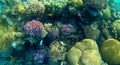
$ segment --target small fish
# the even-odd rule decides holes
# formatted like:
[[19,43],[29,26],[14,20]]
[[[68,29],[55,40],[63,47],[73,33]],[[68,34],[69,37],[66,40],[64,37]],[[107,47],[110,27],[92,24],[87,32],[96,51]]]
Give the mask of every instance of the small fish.
[[41,40],[39,44],[41,47],[43,44],[42,45],[43,41],[43,40]]
[[47,14],[47,16],[52,17],[53,15],[54,14],[51,13]]

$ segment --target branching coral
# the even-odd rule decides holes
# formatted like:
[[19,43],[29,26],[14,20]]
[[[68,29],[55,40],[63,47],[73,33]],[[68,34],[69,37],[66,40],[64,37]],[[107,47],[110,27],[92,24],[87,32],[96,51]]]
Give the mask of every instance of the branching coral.
[[66,48],[63,46],[59,44],[61,43],[57,41],[53,41],[50,47],[50,49],[48,53],[50,58],[55,61],[60,60],[64,60],[65,58],[66,52]]
[[26,10],[24,6],[22,5],[24,4],[17,4],[14,8],[14,12],[16,13],[20,13],[21,14],[26,13]]
[[24,26],[25,33],[30,36],[38,36],[38,37],[45,34],[44,32],[45,30],[42,23],[36,20],[31,20],[33,21],[28,21]]
[[[4,23],[0,23],[0,38],[1,36],[0,43],[0,49],[1,51],[5,51],[8,50],[11,45],[11,41],[15,39],[15,35],[16,37],[19,33],[20,32],[15,32],[14,26],[7,26],[2,24]],[[3,22],[3,21],[2,20],[2,22]]]
[[45,9],[45,8],[43,4],[37,0],[33,0],[31,1],[27,1],[27,4],[25,4],[26,8],[26,10],[28,11],[28,15],[29,14],[32,16],[40,16],[40,18],[43,13],[44,15]]

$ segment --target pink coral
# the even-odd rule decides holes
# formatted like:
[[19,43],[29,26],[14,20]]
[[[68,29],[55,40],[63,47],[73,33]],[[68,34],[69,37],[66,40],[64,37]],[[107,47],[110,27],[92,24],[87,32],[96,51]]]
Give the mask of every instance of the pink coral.
[[25,33],[28,35],[33,36],[39,36],[43,33],[44,29],[43,24],[40,22],[36,20],[31,20],[33,21],[28,21],[24,26]]

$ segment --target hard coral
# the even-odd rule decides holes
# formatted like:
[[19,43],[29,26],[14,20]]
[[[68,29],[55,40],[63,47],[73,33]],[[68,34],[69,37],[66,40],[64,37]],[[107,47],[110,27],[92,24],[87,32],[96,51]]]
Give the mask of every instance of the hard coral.
[[80,42],[78,42],[72,47],[71,48],[68,52],[67,55],[67,60],[69,64],[70,65],[101,65],[101,59],[98,48],[96,42],[90,39],[84,39]]
[[47,58],[47,52],[43,49],[41,50],[37,50],[33,52],[33,57],[34,61],[36,61],[38,63],[44,63]]
[[5,52],[10,48],[11,44],[10,41],[11,43],[12,39],[13,41],[16,35],[16,33],[13,26],[8,26],[8,27],[3,24],[0,23],[0,39],[1,37],[0,42],[0,51]]
[[29,3],[25,5],[27,5],[26,10],[27,8],[28,14],[29,14],[33,16],[42,16],[40,15],[44,14],[45,10],[45,8],[43,4],[37,0],[32,0],[27,2]]
[[94,9],[99,9],[97,10],[101,9],[99,10],[104,9],[107,7],[107,0],[84,0],[87,6]]
[[52,59],[54,61],[61,60],[65,60],[66,50],[67,49],[63,46],[59,44],[61,43],[58,41],[53,41],[51,45],[50,46],[50,50],[48,52],[50,59]]
[[46,9],[46,13],[51,13],[55,15],[61,15],[61,13],[65,8],[67,5],[68,0],[41,0],[41,2],[45,5]]
[[16,13],[22,13],[20,14],[26,13],[26,10],[24,6],[22,5],[24,4],[17,4],[14,9]]
[[44,28],[42,23],[36,20],[31,20],[33,21],[28,21],[24,26],[25,33],[28,35],[33,36],[38,36],[42,35],[43,31],[44,33]]
[[61,34],[64,35],[69,35],[74,32],[76,31],[73,25],[69,24],[63,24],[61,27]]
[[102,45],[100,49],[101,55],[104,60],[111,65],[116,65],[120,64],[120,54],[119,56],[120,50],[120,42],[117,40],[112,38],[108,38],[110,39],[105,40]]

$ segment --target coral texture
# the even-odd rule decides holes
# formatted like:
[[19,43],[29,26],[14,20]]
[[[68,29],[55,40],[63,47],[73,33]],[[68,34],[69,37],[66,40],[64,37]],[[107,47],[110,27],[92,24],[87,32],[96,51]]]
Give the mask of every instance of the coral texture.
[[90,39],[85,39],[80,42],[78,42],[68,51],[67,55],[67,59],[70,65],[101,65],[101,58],[99,53],[98,48],[95,41],[94,41]]
[[36,20],[31,20],[33,21],[28,21],[24,26],[25,33],[28,35],[33,36],[38,36],[42,35],[43,31],[44,33],[44,28],[42,23]]
[[37,50],[33,52],[33,57],[34,61],[36,61],[38,63],[44,63],[47,57],[47,52],[43,49],[41,50]]
[[45,9],[44,5],[40,2],[36,0],[31,0],[33,1],[28,1],[28,4],[24,5],[27,6],[26,8],[29,14],[33,16],[41,16],[43,13],[44,15]]
[[70,35],[70,34],[75,32],[76,31],[73,25],[69,24],[63,24],[61,27],[61,34],[64,35]]
[[104,60],[108,63],[112,65],[115,65],[120,64],[120,54],[119,56],[120,50],[120,42],[119,41],[115,39],[110,38],[106,40],[105,40],[102,45],[100,49],[101,55]]

